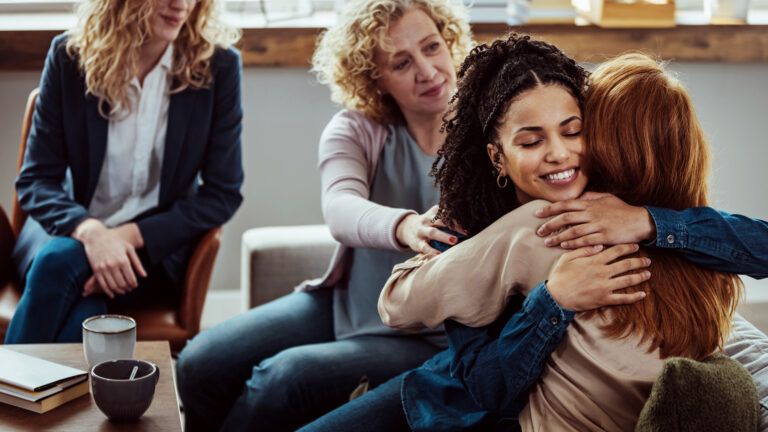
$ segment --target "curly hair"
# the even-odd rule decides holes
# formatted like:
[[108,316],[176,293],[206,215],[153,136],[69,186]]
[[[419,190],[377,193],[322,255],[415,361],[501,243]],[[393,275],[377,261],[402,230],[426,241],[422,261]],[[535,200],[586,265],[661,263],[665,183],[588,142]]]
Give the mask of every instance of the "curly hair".
[[448,224],[461,226],[473,236],[503,215],[519,206],[514,187],[498,188],[496,181],[497,172],[493,161],[489,160],[486,147],[489,142],[501,150],[497,134],[505,113],[512,102],[524,92],[540,85],[560,85],[572,94],[582,108],[589,73],[553,45],[527,36],[512,33],[506,39],[494,41],[491,45],[483,44],[473,49],[458,71],[458,89],[444,118],[443,126],[447,137],[431,170],[441,191],[439,217]]
[[349,109],[359,111],[368,118],[379,123],[394,123],[402,120],[402,112],[392,97],[378,94],[376,80],[380,77],[374,59],[376,47],[387,49],[386,35],[391,25],[399,19],[408,8],[416,7],[425,12],[434,22],[450,50],[455,66],[459,66],[471,47],[472,40],[465,9],[460,0],[355,0],[350,3],[339,17],[338,23],[320,35],[312,61],[312,71],[317,74],[318,81],[330,87],[332,100]]
[[[69,31],[66,49],[70,57],[78,59],[79,66],[85,76],[86,92],[99,98],[99,113],[106,118],[129,111],[131,107],[129,96],[129,83],[138,73],[139,58],[142,46],[151,38],[151,18],[163,0],[83,0],[77,7],[78,25]],[[217,46],[228,48],[240,38],[240,32],[218,20],[217,0],[200,0],[194,7],[174,43],[172,74],[174,85],[170,93],[177,93],[189,88],[204,88],[211,84],[210,60]]]

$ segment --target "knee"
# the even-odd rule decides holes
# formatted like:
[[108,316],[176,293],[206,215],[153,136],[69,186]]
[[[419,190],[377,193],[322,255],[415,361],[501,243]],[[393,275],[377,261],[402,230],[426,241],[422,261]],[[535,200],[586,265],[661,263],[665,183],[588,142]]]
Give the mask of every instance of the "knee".
[[179,393],[186,404],[190,398],[202,393],[209,389],[208,382],[215,378],[214,373],[220,366],[216,360],[212,358],[212,352],[202,340],[198,337],[189,342],[185,348],[180,353],[176,363],[176,373]]
[[304,351],[301,355],[294,349],[288,349],[271,358],[265,360],[253,368],[251,378],[245,383],[252,407],[256,412],[275,414],[284,414],[304,411],[303,402],[309,398],[306,396],[317,390],[323,378],[323,371],[327,368],[318,362],[316,357]]
[[85,274],[90,273],[90,268],[84,247],[80,242],[68,237],[55,237],[44,246],[35,256],[32,262],[27,279],[32,280],[43,278],[47,280],[55,279],[56,284],[45,284],[48,286],[61,286],[61,284],[83,278]]

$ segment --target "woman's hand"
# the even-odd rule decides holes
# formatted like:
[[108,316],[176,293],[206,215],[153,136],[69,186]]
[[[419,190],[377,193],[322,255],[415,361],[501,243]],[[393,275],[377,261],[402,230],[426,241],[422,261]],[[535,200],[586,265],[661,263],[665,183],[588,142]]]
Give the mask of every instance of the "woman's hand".
[[135,251],[132,241],[137,241],[135,234],[130,228],[107,229],[101,222],[95,219],[86,219],[73,232],[72,237],[82,242],[85,247],[85,251],[94,274],[86,283],[84,287],[83,295],[87,296],[99,290],[112,299],[117,294],[125,294],[135,288],[138,284],[136,273],[145,278],[146,273]]
[[615,291],[637,285],[649,279],[651,275],[649,271],[626,274],[630,272],[648,267],[652,261],[646,257],[626,258],[618,259],[635,252],[639,249],[638,244],[622,244],[603,250],[601,246],[590,246],[567,252],[560,257],[553,269],[546,285],[551,296],[563,308],[575,311],[584,311],[606,306],[634,303],[645,298],[645,292],[625,293],[616,293]]
[[438,206],[434,206],[426,212],[420,215],[411,214],[402,219],[396,229],[396,235],[398,242],[418,253],[427,254],[439,254],[439,252],[428,244],[430,240],[436,240],[447,244],[454,245],[457,243],[458,239],[454,236],[437,229],[446,226],[443,222],[436,218],[438,210]]
[[556,216],[540,226],[536,233],[545,238],[546,246],[559,246],[568,250],[586,246],[609,244],[639,243],[654,238],[656,234],[656,227],[647,209],[628,204],[612,194],[587,192],[578,199],[561,201],[547,206],[536,212],[536,216],[543,218]]

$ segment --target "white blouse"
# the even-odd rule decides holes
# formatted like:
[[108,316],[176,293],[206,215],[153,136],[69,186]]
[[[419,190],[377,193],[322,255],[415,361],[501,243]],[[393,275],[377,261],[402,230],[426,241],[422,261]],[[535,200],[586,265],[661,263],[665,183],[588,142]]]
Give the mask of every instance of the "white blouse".
[[106,153],[93,199],[88,209],[91,216],[101,221],[108,227],[114,227],[130,221],[138,215],[158,205],[161,174],[166,134],[170,96],[171,77],[169,73],[172,67],[173,47],[170,43],[158,63],[147,75],[142,86],[136,77],[130,83],[130,95],[131,111],[126,115],[117,115],[109,120]]

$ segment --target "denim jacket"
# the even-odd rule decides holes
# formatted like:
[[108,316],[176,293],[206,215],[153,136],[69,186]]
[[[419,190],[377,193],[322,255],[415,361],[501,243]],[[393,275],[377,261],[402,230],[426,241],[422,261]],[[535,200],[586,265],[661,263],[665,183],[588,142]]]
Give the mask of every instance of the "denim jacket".
[[[496,322],[484,328],[472,328],[450,321],[445,322],[450,347],[435,356],[419,368],[404,375],[401,391],[403,407],[410,426],[414,431],[507,430],[519,428],[516,417],[527,402],[527,392],[539,376],[548,357],[560,343],[575,314],[560,307],[551,297],[542,281],[521,304],[512,302]],[[768,222],[706,208],[694,208],[681,211],[647,207],[656,225],[657,238],[648,245],[677,249],[693,263],[709,268],[763,278],[768,274]]]

